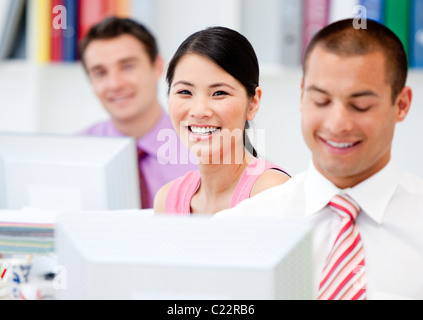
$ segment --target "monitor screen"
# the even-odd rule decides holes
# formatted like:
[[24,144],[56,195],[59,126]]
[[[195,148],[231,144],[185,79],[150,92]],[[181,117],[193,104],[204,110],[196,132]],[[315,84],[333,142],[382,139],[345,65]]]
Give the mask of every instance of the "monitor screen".
[[78,299],[181,300],[313,299],[312,271],[312,232],[309,225],[296,221],[245,218],[221,219],[206,217],[177,217],[141,214],[136,212],[120,213],[108,212],[96,213],[92,212],[88,214],[59,214],[56,226],[56,252],[61,270],[61,287],[57,292],[57,299]]
[[0,209],[20,210],[25,207],[37,208],[47,210],[93,210],[136,209],[140,207],[140,199],[135,142],[132,138],[112,138],[63,135],[0,133]]

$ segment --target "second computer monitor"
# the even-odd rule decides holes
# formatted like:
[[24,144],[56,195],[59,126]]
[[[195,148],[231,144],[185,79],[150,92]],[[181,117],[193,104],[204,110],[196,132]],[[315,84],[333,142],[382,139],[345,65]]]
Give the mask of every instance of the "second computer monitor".
[[0,209],[20,210],[25,207],[30,207],[39,209],[66,211],[140,209],[140,193],[139,189],[135,142],[132,138],[114,138],[61,135],[0,133]]

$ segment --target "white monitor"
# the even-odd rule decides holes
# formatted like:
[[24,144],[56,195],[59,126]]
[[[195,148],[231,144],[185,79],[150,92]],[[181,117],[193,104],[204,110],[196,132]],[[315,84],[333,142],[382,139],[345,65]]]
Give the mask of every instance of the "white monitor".
[[170,217],[131,212],[125,213],[92,213],[86,214],[60,214],[56,227],[56,252],[61,272],[60,282],[62,286],[57,292],[57,299],[154,300],[245,300],[278,299],[313,299],[312,270],[312,234],[310,226],[296,221],[245,218],[221,219],[206,217]]
[[140,198],[135,143],[132,138],[114,138],[61,135],[6,133],[0,133],[0,209],[20,210],[25,207],[47,210],[93,210],[136,209],[140,207]]

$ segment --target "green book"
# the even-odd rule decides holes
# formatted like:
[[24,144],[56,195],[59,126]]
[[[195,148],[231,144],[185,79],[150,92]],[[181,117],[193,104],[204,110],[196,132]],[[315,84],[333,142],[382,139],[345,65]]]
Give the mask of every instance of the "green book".
[[385,0],[385,25],[393,31],[399,38],[402,42],[405,48],[408,58],[409,56],[409,35],[410,5],[410,0]]

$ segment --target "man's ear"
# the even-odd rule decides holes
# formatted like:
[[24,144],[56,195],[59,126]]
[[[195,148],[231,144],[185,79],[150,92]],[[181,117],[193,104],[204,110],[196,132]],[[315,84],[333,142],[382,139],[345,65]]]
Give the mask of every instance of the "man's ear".
[[396,117],[397,122],[402,122],[406,117],[409,111],[411,106],[412,96],[412,89],[409,87],[404,87],[398,96],[394,106],[396,109]]
[[164,60],[162,56],[158,54],[154,62],[153,66],[156,71],[156,79],[159,80],[162,75],[164,71]]
[[304,93],[304,76],[301,80],[300,87],[300,112],[302,112],[303,99]]
[[247,119],[245,120],[251,121],[254,119],[259,109],[260,104],[262,95],[262,91],[261,87],[257,87],[255,90],[255,95],[250,100],[250,104],[249,109],[247,113]]

